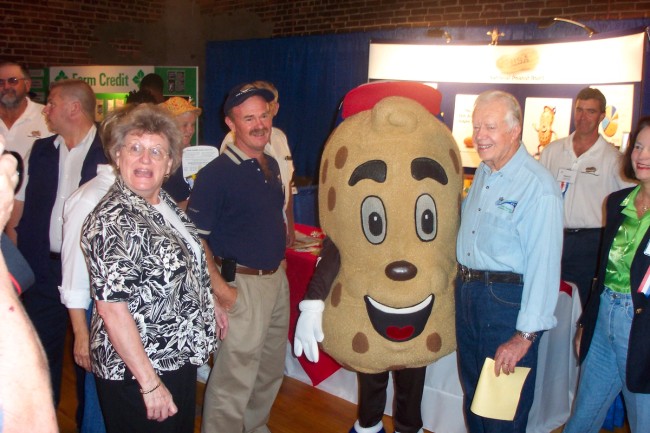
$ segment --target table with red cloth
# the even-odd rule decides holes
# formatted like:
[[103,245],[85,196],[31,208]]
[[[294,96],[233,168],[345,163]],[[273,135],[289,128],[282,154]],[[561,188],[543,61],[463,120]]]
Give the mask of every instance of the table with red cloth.
[[[558,319],[558,326],[552,330],[544,333],[540,341],[538,370],[534,404],[529,417],[528,433],[546,433],[564,424],[568,418],[576,387],[578,370],[572,342],[577,320],[581,311],[580,303],[575,285],[562,283],[555,314]],[[291,309],[287,351],[285,363],[285,374],[352,402],[357,403],[357,386],[355,373],[344,369],[326,353],[320,350],[319,363],[312,363],[303,356],[295,358],[292,347],[296,324],[299,314],[298,305],[303,298],[314,270],[320,249],[320,242],[325,235],[318,228],[295,224],[301,242],[297,247],[287,249],[287,275],[289,280]],[[456,354],[453,352],[428,366],[422,403],[424,428],[433,432],[466,433],[462,412],[463,395],[458,376]],[[388,395],[385,413],[391,415],[393,394],[392,381],[389,381]]]
[[[290,311],[289,340],[292,346],[297,322],[300,311],[298,305],[303,299],[309,282],[314,272],[324,233],[318,228],[299,224],[295,224],[297,235],[297,245],[291,248],[287,248],[286,254],[287,264],[287,276],[290,288]],[[321,351],[318,363],[312,363],[303,356],[297,360],[315,387],[342,367],[327,354]],[[312,243],[299,234],[312,238]]]

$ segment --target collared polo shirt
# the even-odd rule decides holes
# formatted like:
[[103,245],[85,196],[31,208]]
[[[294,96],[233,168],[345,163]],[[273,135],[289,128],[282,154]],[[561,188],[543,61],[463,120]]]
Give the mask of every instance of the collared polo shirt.
[[44,106],[34,102],[27,98],[27,106],[24,112],[15,122],[9,130],[0,118],[0,135],[4,136],[6,140],[6,150],[17,151],[25,161],[28,153],[36,139],[49,137],[53,135],[48,129],[42,113]]
[[[552,174],[559,186],[564,200],[564,222],[565,228],[575,229],[580,228],[599,228],[604,226],[605,220],[603,209],[605,199],[610,193],[636,184],[623,179],[621,175],[622,153],[600,135],[594,145],[577,158],[573,149],[573,140],[575,132],[568,136],[550,143],[541,154],[540,161]],[[560,170],[570,170],[575,172],[575,181],[571,183],[561,180]]]
[[196,225],[200,236],[206,239],[215,256],[236,260],[238,264],[252,268],[265,270],[276,269],[284,257],[286,241],[283,214],[284,197],[278,164],[273,157],[265,153],[268,167],[272,174],[267,181],[257,159],[248,157],[234,145],[229,145],[226,151],[199,171],[188,205],[187,213]]

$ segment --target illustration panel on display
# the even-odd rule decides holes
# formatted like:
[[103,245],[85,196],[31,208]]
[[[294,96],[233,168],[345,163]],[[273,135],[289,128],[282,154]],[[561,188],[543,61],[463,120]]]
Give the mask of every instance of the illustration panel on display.
[[526,147],[530,154],[538,158],[543,148],[551,142],[559,138],[565,137],[569,134],[571,126],[572,106],[572,99],[564,98],[543,98],[531,97],[525,99],[523,124],[522,139]]
[[607,103],[605,117],[599,126],[599,131],[606,140],[621,148],[626,147],[624,141],[631,131],[634,105],[634,86],[630,84],[626,85],[613,85],[591,86],[598,89],[605,95]]
[[472,117],[473,105],[478,95],[456,94],[455,99],[452,133],[458,145],[460,152],[463,167],[477,167],[480,162],[480,159],[474,147],[472,136],[473,132]]

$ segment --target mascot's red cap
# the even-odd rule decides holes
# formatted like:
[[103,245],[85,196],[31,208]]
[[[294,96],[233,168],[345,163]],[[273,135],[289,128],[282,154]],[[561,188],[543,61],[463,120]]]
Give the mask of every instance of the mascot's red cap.
[[424,106],[431,114],[436,115],[440,114],[440,107],[442,95],[438,90],[428,85],[419,82],[397,81],[380,81],[361,85],[348,92],[344,98],[342,106],[342,118],[344,119],[365,110],[372,109],[376,103],[388,96],[400,96],[412,99]]

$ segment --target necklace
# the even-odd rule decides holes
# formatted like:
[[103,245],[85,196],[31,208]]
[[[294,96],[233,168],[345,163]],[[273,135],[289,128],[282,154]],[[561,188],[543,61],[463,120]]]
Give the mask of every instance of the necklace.
[[643,200],[643,199],[639,193],[637,196],[638,205],[637,203],[637,209],[641,209],[643,215],[644,214],[650,209],[650,202],[647,200]]

